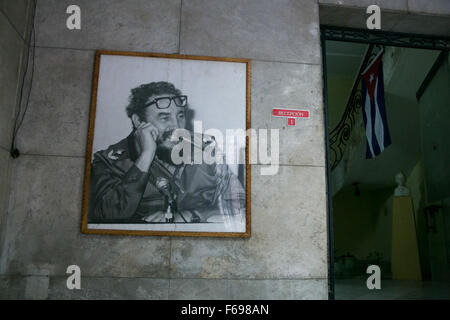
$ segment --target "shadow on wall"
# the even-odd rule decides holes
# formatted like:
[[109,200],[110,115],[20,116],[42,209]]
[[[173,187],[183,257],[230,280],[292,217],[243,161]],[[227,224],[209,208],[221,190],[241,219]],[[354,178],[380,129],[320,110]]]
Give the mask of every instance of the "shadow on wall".
[[334,235],[336,278],[351,277],[365,275],[367,266],[375,263],[381,267],[383,278],[390,278],[390,272],[391,238],[392,226],[392,205],[393,187],[377,189],[359,188],[359,192],[352,186],[343,189],[333,197]]
[[423,280],[431,280],[431,274],[429,262],[428,237],[426,222],[424,213],[425,201],[425,182],[423,160],[421,159],[416,164],[406,180],[406,185],[409,189],[413,201],[415,222],[416,226],[416,231],[418,242],[418,246]]

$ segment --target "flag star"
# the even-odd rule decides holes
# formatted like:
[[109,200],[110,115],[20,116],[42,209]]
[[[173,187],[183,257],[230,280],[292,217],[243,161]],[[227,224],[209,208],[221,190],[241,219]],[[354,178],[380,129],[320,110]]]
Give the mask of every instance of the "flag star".
[[374,74],[372,74],[374,73],[370,74],[370,78],[369,81],[371,84],[374,79]]

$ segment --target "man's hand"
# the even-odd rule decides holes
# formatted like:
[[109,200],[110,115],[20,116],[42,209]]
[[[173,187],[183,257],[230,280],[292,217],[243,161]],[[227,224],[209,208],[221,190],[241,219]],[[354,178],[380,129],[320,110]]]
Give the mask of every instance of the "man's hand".
[[140,150],[140,155],[135,164],[142,172],[147,172],[154,158],[157,146],[156,142],[158,135],[158,131],[156,127],[149,123],[142,122],[136,129],[135,134],[135,138]]

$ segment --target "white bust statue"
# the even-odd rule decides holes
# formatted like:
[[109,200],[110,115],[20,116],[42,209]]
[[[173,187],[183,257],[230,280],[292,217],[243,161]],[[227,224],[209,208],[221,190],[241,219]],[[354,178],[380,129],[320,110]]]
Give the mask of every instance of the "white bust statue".
[[400,172],[396,174],[395,178],[396,184],[397,182],[397,187],[394,192],[394,196],[399,196],[397,197],[404,196],[408,196],[410,195],[410,191],[409,190],[405,185],[405,176],[403,175],[404,174]]

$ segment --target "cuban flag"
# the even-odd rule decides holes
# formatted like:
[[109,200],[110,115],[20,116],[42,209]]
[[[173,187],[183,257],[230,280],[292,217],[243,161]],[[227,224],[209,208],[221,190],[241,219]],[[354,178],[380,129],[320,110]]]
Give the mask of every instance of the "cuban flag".
[[378,54],[375,58],[362,73],[362,96],[363,116],[364,120],[367,146],[366,151],[366,159],[373,158],[382,153],[385,148],[389,146],[391,142],[386,115],[384,94],[383,73],[382,58],[383,50]]

